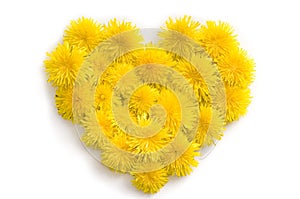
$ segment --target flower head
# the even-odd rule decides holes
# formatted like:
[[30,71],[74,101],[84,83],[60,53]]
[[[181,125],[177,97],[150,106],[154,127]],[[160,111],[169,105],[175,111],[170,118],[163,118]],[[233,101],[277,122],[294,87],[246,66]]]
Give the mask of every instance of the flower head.
[[226,120],[227,122],[231,122],[235,120],[238,120],[241,116],[245,115],[247,111],[247,107],[248,107],[251,101],[250,90],[249,88],[228,87],[226,87],[226,88],[226,102],[227,106],[226,113]]
[[220,57],[217,61],[220,73],[225,83],[226,84],[230,86],[235,86],[244,87],[249,86],[253,79],[254,65],[254,61],[248,57],[246,51],[237,48],[232,50],[225,55]]
[[72,20],[70,26],[65,30],[64,41],[69,42],[70,44],[84,49],[86,53],[88,53],[92,51],[99,43],[102,39],[102,29],[101,25],[97,22],[90,18],[87,18],[83,17],[76,20]]
[[223,22],[219,22],[217,23],[213,21],[208,21],[207,20],[206,25],[202,25],[200,29],[199,40],[200,44],[205,48],[208,53],[212,58],[216,58],[230,51],[234,48],[238,46],[238,43],[236,39],[236,35],[234,35],[232,27],[228,24]]
[[143,39],[138,28],[130,22],[120,21],[113,19],[108,22],[108,24],[105,24],[103,28],[103,42],[100,46],[105,53],[114,59],[130,60],[132,57],[132,55],[128,54],[131,50],[136,49],[141,47]]
[[191,166],[196,167],[198,164],[198,162],[194,159],[195,157],[200,155],[200,153],[198,152],[200,148],[200,145],[196,143],[192,143],[186,150],[182,155],[173,162],[166,167],[167,170],[170,175],[174,175],[174,174],[180,177],[185,176],[191,173],[192,171],[192,170]]
[[134,178],[132,181],[132,183],[137,189],[141,190],[146,193],[150,193],[152,194],[158,192],[168,181],[168,175],[166,169],[162,168],[163,169],[156,170],[156,171],[140,173],[135,173],[133,174]]
[[147,85],[146,85],[137,89],[133,94],[129,103],[129,108],[132,109],[138,114],[145,112],[148,112],[150,108],[157,100],[158,95],[158,91],[155,89]]
[[165,26],[166,27],[162,27],[162,30],[163,31],[159,32],[160,41],[159,39],[159,46],[169,51],[174,53],[176,57],[182,57],[186,59],[188,59],[193,53],[194,49],[197,44],[198,39],[199,35],[199,29],[200,23],[196,21],[192,20],[193,19],[189,16],[185,16],[183,17],[174,19],[170,18],[166,21]]
[[52,83],[53,86],[58,87],[71,87],[73,86],[79,69],[83,61],[85,53],[82,50],[75,46],[71,46],[68,42],[64,42],[63,44],[58,44],[57,48],[52,52],[51,53],[47,53],[48,57],[48,59],[44,61],[45,66],[47,74],[48,74],[48,81]]
[[73,88],[65,88],[61,87],[56,90],[55,100],[57,109],[59,114],[65,119],[69,120],[73,120],[73,111],[72,104],[73,92]]

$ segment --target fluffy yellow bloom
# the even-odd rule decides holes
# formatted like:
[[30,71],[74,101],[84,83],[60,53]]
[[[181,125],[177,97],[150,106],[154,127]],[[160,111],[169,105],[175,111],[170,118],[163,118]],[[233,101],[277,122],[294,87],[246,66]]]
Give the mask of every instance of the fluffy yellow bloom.
[[246,51],[236,48],[231,50],[231,51],[220,57],[217,60],[219,71],[226,85],[233,86],[245,87],[249,86],[253,79],[254,65],[254,61],[248,57]]
[[[172,175],[176,175],[180,177],[188,175],[192,172],[192,170],[191,166],[196,167],[198,164],[198,162],[194,159],[195,157],[200,155],[200,153],[198,152],[200,148],[200,145],[196,143],[191,143],[191,144],[181,156],[173,162],[166,167],[168,174]],[[180,147],[182,146],[177,146]]]
[[162,31],[160,32],[159,33],[160,40],[159,41],[159,46],[172,52],[177,55],[175,56],[178,57],[182,57],[186,59],[190,57],[194,50],[195,45],[199,39],[199,29],[200,23],[196,21],[192,20],[193,19],[189,16],[185,16],[183,17],[174,19],[170,18],[165,22],[165,27],[162,27]]
[[61,87],[56,90],[55,100],[57,109],[59,114],[65,119],[69,120],[73,120],[73,112],[72,107],[73,107],[72,103],[73,93],[73,87],[67,88],[66,88]]
[[167,172],[165,168],[150,172],[138,173],[133,174],[134,178],[132,181],[132,183],[137,189],[141,190],[146,193],[150,193],[152,194],[158,192],[168,181],[168,176]]
[[132,50],[139,48],[142,46],[143,38],[140,33],[139,29],[134,25],[131,22],[119,21],[117,19],[113,19],[103,26],[103,42],[101,45],[102,50],[106,52],[106,54],[110,56],[114,59],[119,59],[121,58],[126,61],[131,59],[133,55],[125,55]]
[[208,21],[207,20],[206,25],[202,25],[200,29],[199,40],[200,44],[205,48],[208,53],[212,58],[216,58],[220,56],[224,55],[224,53],[230,52],[230,51],[238,46],[238,43],[236,39],[236,35],[234,35],[232,27],[228,24],[220,21],[217,23],[213,21]]
[[[114,36],[118,35],[118,34],[130,31],[134,31],[138,29],[137,27],[130,22],[123,21],[119,21],[115,18],[111,20],[108,23],[103,26],[103,34],[105,39],[107,39]],[[138,37],[142,40],[143,40],[141,35]]]
[[99,43],[102,39],[102,29],[101,25],[97,22],[90,18],[87,18],[83,17],[76,20],[72,20],[71,23],[65,31],[64,40],[65,41],[70,43],[70,44],[84,49],[86,53],[88,53],[92,51]]
[[139,88],[135,91],[131,97],[129,104],[129,108],[133,110],[136,114],[140,114],[146,112],[148,112],[150,108],[157,100],[158,95],[158,91],[155,89],[147,85],[146,85]]
[[170,17],[169,18],[166,22],[166,28],[169,30],[171,30],[179,32],[193,39],[197,39],[199,31],[200,24],[198,21],[194,21],[191,16],[183,16],[185,17],[176,18],[175,20]]
[[231,122],[235,120],[238,120],[240,117],[241,116],[245,115],[247,111],[247,107],[248,107],[251,101],[250,90],[249,88],[228,87],[227,87],[226,88],[226,102],[227,106],[226,113],[226,120],[227,122]]
[[[85,96],[90,96],[88,92],[84,93],[81,94],[81,96],[77,96],[77,92],[78,92],[76,88],[70,87],[69,88],[59,87],[56,91],[55,99],[58,112],[64,119],[71,120],[76,123],[80,123],[83,118],[81,117],[83,113],[85,113],[89,110],[89,106],[87,105],[89,100],[88,97],[85,98]],[[76,117],[76,121],[74,121],[74,117]]]
[[76,76],[80,67],[83,62],[85,52],[75,46],[71,46],[68,42],[64,42],[63,44],[58,44],[57,48],[52,52],[51,53],[47,53],[48,59],[44,61],[46,71],[48,75],[48,81],[52,83],[53,86],[58,87],[72,87],[76,78]]

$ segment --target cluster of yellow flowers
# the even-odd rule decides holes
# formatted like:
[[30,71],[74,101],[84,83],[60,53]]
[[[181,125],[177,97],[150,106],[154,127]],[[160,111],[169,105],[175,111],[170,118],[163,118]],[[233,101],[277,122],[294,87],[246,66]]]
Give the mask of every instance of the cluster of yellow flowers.
[[[200,149],[215,144],[215,140],[220,140],[223,134],[224,125],[238,119],[245,114],[251,98],[249,86],[253,80],[254,66],[254,61],[248,57],[246,51],[241,49],[232,29],[227,23],[210,21],[205,24],[201,24],[190,17],[186,16],[176,19],[169,18],[158,34],[160,40],[156,43],[145,43],[140,30],[130,22],[111,20],[106,24],[100,24],[92,19],[82,17],[71,23],[64,33],[63,42],[58,44],[55,50],[47,54],[48,58],[44,62],[48,80],[56,90],[55,100],[58,112],[62,117],[80,125],[85,128],[81,138],[85,145],[101,152],[100,158],[102,163],[117,172],[128,173],[133,176],[132,184],[138,189],[146,193],[157,193],[168,181],[169,176],[175,175],[179,177],[188,175],[199,162],[194,158],[200,155]],[[112,55],[115,59],[102,72],[101,76],[97,78],[92,102],[93,108],[93,114],[81,113],[86,103],[74,94],[77,87],[77,81],[81,68],[89,62],[94,67],[101,64],[101,54],[99,44],[106,54]],[[196,100],[196,104],[185,94],[181,95],[167,86],[169,83],[179,90],[184,87],[179,79],[170,78],[173,71],[177,71],[188,83]],[[127,111],[118,111],[114,113],[114,106],[119,103],[129,90],[133,90],[128,101]],[[126,116],[138,127],[144,136],[137,136],[126,133],[130,128],[126,122],[121,122]],[[161,150],[165,153],[171,152],[167,155],[171,160],[170,162],[154,153]],[[154,109],[154,105],[160,105],[165,111],[160,115],[159,109]],[[195,134],[189,133],[194,123],[197,123]],[[131,82],[143,82],[138,88],[132,89],[131,85],[139,85]],[[155,114],[164,117],[162,121],[153,119]],[[212,94],[219,95],[226,99],[213,99]],[[165,79],[166,86],[154,81]],[[224,103],[224,114],[218,105]],[[200,74],[196,65],[202,65]],[[140,169],[132,162],[139,162]],[[160,66],[166,66],[167,70],[162,70]],[[170,150],[167,146],[173,143]],[[197,111],[192,108],[197,106]],[[178,133],[182,129],[183,134]]]

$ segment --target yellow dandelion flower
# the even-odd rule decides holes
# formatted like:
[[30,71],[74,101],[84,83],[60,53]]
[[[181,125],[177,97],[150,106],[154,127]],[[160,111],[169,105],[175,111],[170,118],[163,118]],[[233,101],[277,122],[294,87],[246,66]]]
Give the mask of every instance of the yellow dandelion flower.
[[110,110],[111,104],[112,90],[113,90],[109,84],[102,82],[104,83],[99,83],[96,88],[95,95],[95,105],[97,110],[106,110],[106,111]]
[[181,33],[193,39],[195,39],[199,36],[198,35],[200,24],[199,22],[193,20],[191,16],[187,16],[185,15],[184,17],[176,18],[175,20],[170,17],[169,18],[166,22],[166,27],[167,29],[176,31]]
[[131,31],[137,30],[138,28],[130,22],[123,21],[119,21],[115,18],[111,20],[106,24],[105,23],[103,30],[104,38],[106,38],[106,39],[119,34],[122,33],[126,32]]
[[53,86],[58,87],[72,87],[76,78],[76,76],[80,67],[83,62],[85,52],[76,47],[68,44],[70,43],[65,42],[62,44],[58,44],[57,48],[52,52],[51,53],[47,53],[48,59],[44,61],[46,71],[48,75],[48,82],[51,82]]
[[68,42],[72,45],[82,48],[88,53],[92,51],[99,43],[102,39],[102,29],[101,25],[97,22],[90,18],[87,18],[83,17],[76,20],[72,20],[70,26],[65,30],[64,41]]
[[132,119],[140,126],[145,126],[149,125],[151,121],[149,111],[150,111],[150,107],[156,103],[158,95],[158,91],[154,88],[153,88],[148,85],[144,85],[137,89],[131,96],[129,103],[129,112]]
[[59,115],[60,115],[65,119],[69,120],[73,120],[73,107],[72,103],[73,95],[73,88],[65,88],[61,87],[56,90],[55,100],[56,104],[56,105]]
[[140,114],[149,111],[150,107],[157,101],[158,93],[159,92],[155,89],[147,85],[146,85],[139,88],[132,94],[129,104],[129,108],[134,110],[137,114]]
[[244,87],[249,86],[253,79],[254,65],[254,61],[248,57],[246,52],[245,50],[236,48],[237,49],[233,49],[225,55],[217,59],[218,67],[219,67],[219,71],[225,83],[226,84],[230,86],[235,86]]
[[165,26],[166,27],[162,27],[162,31],[160,32],[159,33],[160,40],[159,41],[159,46],[170,51],[174,53],[179,57],[189,58],[193,52],[195,46],[199,36],[199,29],[200,23],[196,21],[192,20],[193,19],[189,16],[185,16],[183,17],[174,19],[170,18],[166,21]]
[[[195,156],[199,156],[201,154],[198,152],[200,149],[200,145],[196,143],[191,143],[190,145],[182,155],[173,162],[166,167],[168,174],[173,175],[180,177],[188,175],[192,172],[192,170],[191,166],[195,167],[198,166],[198,162],[195,160]],[[176,147],[175,150],[177,150]]]
[[[81,96],[77,96],[77,89],[72,87],[69,88],[59,87],[56,91],[55,99],[58,112],[64,119],[71,120],[75,123],[80,123],[81,121],[83,113],[87,113],[90,107],[87,105],[89,100],[88,101],[88,97],[85,98],[84,96],[89,96],[89,94],[84,94],[84,92]],[[87,88],[83,90],[87,91]],[[76,117],[76,121],[74,120],[75,118],[73,117]]]
[[236,40],[236,36],[233,31],[232,27],[228,24],[220,21],[217,23],[213,21],[208,21],[207,20],[206,25],[202,25],[200,29],[199,40],[200,44],[205,48],[208,53],[212,58],[216,58],[230,51],[238,46],[238,41]]
[[142,191],[146,193],[150,193],[153,194],[159,191],[168,181],[168,176],[167,172],[165,168],[150,172],[138,173],[136,173],[132,174],[134,178],[132,181],[133,187],[134,185],[137,189]]
[[174,93],[166,89],[163,89],[160,94],[158,98],[158,104],[162,105],[167,115],[166,122],[166,127],[172,129],[172,130],[176,130],[178,129],[181,122],[181,109],[180,104],[177,98]]
[[118,19],[113,19],[103,26],[103,44],[102,42],[101,47],[105,51],[107,55],[109,55],[114,59],[123,58],[121,59],[127,60],[131,58],[131,54],[128,54],[128,56],[125,55],[133,49],[136,49],[141,47],[142,46],[143,38],[138,28],[130,22],[120,21],[116,20]]
[[226,103],[227,107],[226,112],[226,120],[227,122],[231,122],[235,120],[238,120],[241,116],[245,115],[247,111],[247,107],[248,107],[251,101],[250,90],[249,88],[245,88],[231,87],[226,87]]

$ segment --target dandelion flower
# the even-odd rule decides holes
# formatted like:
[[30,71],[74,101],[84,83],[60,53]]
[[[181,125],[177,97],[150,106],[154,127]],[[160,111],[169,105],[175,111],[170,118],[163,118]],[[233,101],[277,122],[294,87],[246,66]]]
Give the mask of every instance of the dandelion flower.
[[226,113],[226,120],[227,122],[231,122],[235,120],[238,120],[241,116],[245,115],[247,111],[247,107],[248,107],[251,101],[250,90],[249,88],[245,88],[231,87],[226,87],[226,102],[227,106]]
[[200,44],[204,47],[210,56],[215,59],[216,58],[230,51],[238,46],[238,43],[236,39],[236,35],[234,35],[232,27],[228,24],[223,22],[219,22],[217,23],[213,21],[208,21],[207,20],[206,25],[202,25],[200,29],[199,40]]
[[196,167],[198,164],[198,162],[194,159],[195,157],[200,155],[200,153],[198,152],[200,148],[200,145],[196,143],[191,143],[191,144],[182,155],[173,162],[166,167],[168,174],[173,175],[175,174],[176,175],[179,177],[185,176],[190,174],[192,171],[192,170],[191,166]]
[[57,48],[52,52],[51,53],[47,53],[48,57],[48,59],[44,61],[46,71],[48,75],[48,82],[51,82],[54,87],[72,87],[74,84],[78,71],[80,67],[83,62],[84,56],[84,52],[75,46],[71,46],[68,42],[64,42],[63,44],[58,44]]
[[132,181],[132,183],[137,189],[142,191],[146,193],[150,193],[153,194],[159,191],[168,181],[168,176],[167,172],[165,168],[160,169],[155,171],[140,173],[136,173],[132,174],[134,178]]
[[198,36],[198,29],[200,25],[200,23],[196,21],[193,20],[191,16],[185,16],[183,17],[174,19],[170,18],[166,22],[166,27],[167,29],[176,31],[181,33],[191,38],[196,39]]
[[88,89],[82,89],[87,92],[86,93],[82,93],[79,97],[78,93],[80,92],[78,88],[68,87],[70,88],[59,87],[56,91],[55,100],[57,109],[59,114],[65,119],[70,120],[75,123],[80,123],[83,118],[83,113],[87,113],[90,107],[88,104],[89,104],[88,96],[92,95],[88,93]]
[[135,91],[131,97],[129,104],[129,108],[132,109],[136,110],[137,114],[139,114],[149,110],[152,105],[156,102],[158,94],[158,91],[151,87],[147,85],[146,85],[139,88]]
[[72,104],[73,92],[73,88],[68,88],[66,89],[62,87],[61,87],[56,90],[56,91],[55,99],[56,105],[59,115],[60,115],[65,119],[69,120],[73,120],[73,111]]
[[88,53],[92,51],[99,43],[102,39],[102,29],[101,25],[97,22],[90,18],[87,18],[83,17],[76,20],[72,20],[70,26],[65,30],[64,41],[69,42],[70,44],[84,49],[86,53]]
[[237,48],[232,50],[225,55],[219,58],[217,61],[220,73],[226,85],[233,86],[245,87],[249,86],[253,79],[254,65],[254,61],[248,57],[246,51]]
[[143,42],[143,38],[140,33],[139,29],[134,25],[131,22],[119,21],[117,19],[113,19],[103,26],[103,42],[100,46],[106,53],[106,54],[111,56],[113,59],[117,59],[121,57],[126,60],[131,59],[131,55],[125,56],[127,53],[134,49],[140,48],[142,44],[140,43]]
[[176,18],[175,20],[171,18],[168,19],[165,24],[165,27],[162,27],[162,31],[159,34],[160,38],[159,42],[159,46],[172,52],[181,57],[188,58],[191,56],[196,45],[196,41],[198,41],[199,33],[199,29],[200,23],[196,21],[192,20],[193,19],[189,16],[185,16],[181,18]]

